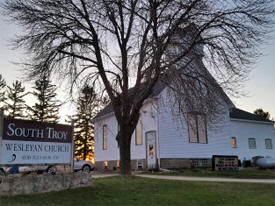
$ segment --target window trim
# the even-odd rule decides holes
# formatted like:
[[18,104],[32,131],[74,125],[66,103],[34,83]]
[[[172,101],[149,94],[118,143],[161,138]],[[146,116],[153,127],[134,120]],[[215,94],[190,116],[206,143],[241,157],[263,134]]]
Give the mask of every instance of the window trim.
[[[265,138],[265,149],[272,150],[273,148],[272,139],[270,138]],[[270,140],[270,146],[272,147],[268,148],[267,147],[266,141],[269,140]]]
[[[208,144],[208,138],[207,127],[207,123],[206,114],[197,112],[189,112],[187,115],[187,123],[188,133],[189,143],[199,144]],[[190,138],[189,119],[189,115],[195,115],[196,127],[196,134],[197,142],[191,142]],[[198,117],[199,115],[204,117],[205,133],[206,140],[205,143],[204,142],[200,142],[199,132],[198,125],[199,125],[198,121]]]
[[[257,148],[256,139],[257,138],[248,138],[248,145],[249,149],[256,149]],[[255,144],[255,148],[250,147],[249,140],[254,140]]]
[[[108,149],[107,140],[108,135],[107,128],[108,128],[106,124],[104,126],[103,124],[102,130],[103,134],[102,132],[102,138],[103,136],[102,141],[102,146],[103,150],[107,150]],[[105,139],[104,136],[104,128],[106,128],[106,134],[107,132],[106,136],[106,140]],[[105,144],[105,141],[106,141],[106,149],[104,146]]]

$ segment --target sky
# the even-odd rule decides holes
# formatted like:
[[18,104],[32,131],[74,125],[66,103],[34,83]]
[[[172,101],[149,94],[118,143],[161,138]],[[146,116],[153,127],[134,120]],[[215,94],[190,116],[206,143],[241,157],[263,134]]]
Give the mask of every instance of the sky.
[[[13,82],[17,80],[22,81],[23,86],[25,86],[28,93],[34,85],[34,83],[30,81],[27,81],[24,75],[24,71],[23,71],[21,66],[16,63],[22,62],[27,58],[23,50],[18,50],[13,48],[11,44],[11,40],[13,39],[22,32],[22,28],[10,22],[6,20],[8,19],[0,15],[0,73],[3,77],[8,85],[12,85]],[[61,123],[65,123],[65,118],[66,120],[67,115],[72,115],[75,111],[73,104],[69,103],[65,103],[61,108],[59,112],[60,116]],[[62,100],[62,103],[67,102],[68,98],[68,92],[64,91],[66,89],[60,89],[60,87],[57,91],[57,99]],[[27,104],[31,106],[35,103],[32,95],[27,95],[25,99]],[[53,82],[57,85],[63,82],[59,82]]]
[[[252,66],[252,71],[249,75],[247,81],[243,83],[244,86],[242,90],[246,95],[238,98],[231,97],[231,99],[238,108],[251,112],[258,108],[262,108],[264,111],[268,111],[275,120],[275,31],[269,35],[270,37],[265,44],[261,46],[261,52],[264,54],[258,60],[256,64]],[[13,63],[23,61],[26,56],[22,50],[12,50],[10,43],[11,39],[22,32],[21,28],[17,26],[12,22],[7,22],[4,16],[0,16],[0,72],[9,86],[16,80],[23,80],[23,73],[19,65]],[[74,112],[74,107],[70,104],[66,103],[60,110],[61,122],[64,122],[65,116],[70,115]],[[66,91],[63,89],[58,89],[58,98],[65,99],[66,95]],[[33,85],[29,82],[25,80],[24,84],[27,90]],[[33,100],[30,96],[25,101],[32,106]],[[58,84],[61,82],[56,82],[54,83]]]

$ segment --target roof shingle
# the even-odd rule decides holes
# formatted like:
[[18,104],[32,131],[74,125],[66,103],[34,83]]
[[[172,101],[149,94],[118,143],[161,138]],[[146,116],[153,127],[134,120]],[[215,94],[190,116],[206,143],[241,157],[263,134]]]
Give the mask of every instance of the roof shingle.
[[232,108],[230,112],[230,118],[240,119],[244,120],[248,120],[264,122],[268,122],[272,123],[274,121],[269,120],[255,114],[247,112],[243,110],[236,108]]
[[[158,96],[163,90],[166,86],[163,82],[160,81],[159,80],[153,88],[152,94],[148,97],[151,98]],[[106,115],[113,112],[113,108],[111,104],[111,103],[109,104],[102,110],[96,115],[95,119]],[[132,89],[129,89],[130,94],[132,92],[130,91],[134,88],[130,88]]]

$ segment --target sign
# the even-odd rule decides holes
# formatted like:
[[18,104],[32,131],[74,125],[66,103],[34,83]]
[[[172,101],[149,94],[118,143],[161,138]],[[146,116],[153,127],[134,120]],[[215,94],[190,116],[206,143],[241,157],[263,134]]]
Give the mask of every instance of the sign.
[[0,150],[0,164],[6,165],[10,165],[43,164],[70,164],[72,156],[72,127],[67,125],[55,124],[24,120],[12,119],[8,119],[4,118],[3,129],[1,145]]
[[238,156],[234,156],[220,155],[213,155],[212,160],[212,170],[216,170],[220,171],[225,170],[238,170]]

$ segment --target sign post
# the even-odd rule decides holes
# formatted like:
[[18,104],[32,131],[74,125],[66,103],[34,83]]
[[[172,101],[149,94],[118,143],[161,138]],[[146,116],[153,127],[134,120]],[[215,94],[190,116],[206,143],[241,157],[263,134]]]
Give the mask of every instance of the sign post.
[[71,123],[72,131],[72,141],[71,146],[72,144],[71,148],[72,146],[71,152],[72,150],[71,159],[71,165],[70,163],[71,168],[69,169],[71,169],[71,173],[75,172],[74,171],[74,121],[73,119]]
[[2,143],[3,133],[3,129],[4,115],[4,110],[2,109],[0,109],[0,165],[1,163],[1,155]]

